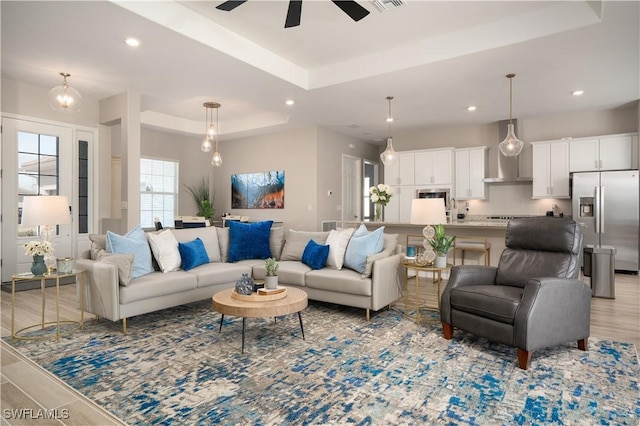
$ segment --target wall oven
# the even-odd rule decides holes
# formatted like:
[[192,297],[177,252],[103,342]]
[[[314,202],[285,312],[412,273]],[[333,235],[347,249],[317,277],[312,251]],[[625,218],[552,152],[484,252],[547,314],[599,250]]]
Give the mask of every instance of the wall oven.
[[444,201],[447,218],[447,221],[450,222],[450,212],[451,208],[450,203],[450,188],[442,188],[440,189],[420,189],[416,190],[416,198],[442,198]]

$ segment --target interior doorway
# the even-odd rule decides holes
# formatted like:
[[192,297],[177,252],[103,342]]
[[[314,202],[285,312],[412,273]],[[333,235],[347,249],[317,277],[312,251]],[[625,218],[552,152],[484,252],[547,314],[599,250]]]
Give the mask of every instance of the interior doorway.
[[371,202],[369,188],[374,185],[377,185],[378,181],[379,165],[377,162],[373,162],[368,160],[363,160],[363,199],[362,203],[363,209],[362,216],[363,220],[373,220],[374,212],[374,204]]

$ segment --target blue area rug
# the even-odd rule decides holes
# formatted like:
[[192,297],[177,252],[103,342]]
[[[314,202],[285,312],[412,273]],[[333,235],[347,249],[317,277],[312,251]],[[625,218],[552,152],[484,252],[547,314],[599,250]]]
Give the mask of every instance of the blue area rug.
[[248,319],[245,354],[240,353],[242,320],[227,317],[221,333],[217,332],[220,315],[212,311],[208,301],[130,318],[126,336],[121,333],[120,323],[87,321],[85,329],[56,340],[16,342],[12,346],[129,424],[244,424],[269,425],[292,424],[469,424],[473,425],[620,424],[638,425],[640,421],[639,361],[633,344],[591,339],[589,352],[580,351],[574,344],[534,352],[529,371],[517,369],[515,349],[457,331],[452,341],[443,340],[438,320],[418,326],[397,310],[380,311],[367,324],[362,310],[312,302],[303,313],[306,341],[302,339],[296,314],[277,319]]

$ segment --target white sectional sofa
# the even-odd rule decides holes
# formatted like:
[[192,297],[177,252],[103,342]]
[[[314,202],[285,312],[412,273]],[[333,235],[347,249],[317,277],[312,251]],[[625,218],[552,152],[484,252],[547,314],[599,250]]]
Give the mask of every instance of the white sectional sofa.
[[[233,287],[245,272],[257,280],[265,277],[264,259],[243,259],[232,263],[228,262],[230,239],[230,228],[205,227],[200,228],[169,230],[177,242],[184,243],[199,238],[203,243],[210,261],[188,270],[181,269],[164,272],[156,264],[153,272],[130,279],[132,255],[112,255],[105,252],[105,235],[91,235],[92,249],[76,262],[76,267],[87,271],[86,298],[86,311],[113,321],[121,320],[126,333],[127,318],[183,304],[211,298],[216,292]],[[401,256],[396,254],[397,234],[384,234],[383,250],[367,257],[366,270],[362,273],[344,267],[339,270],[329,266],[314,270],[301,261],[300,247],[310,239],[323,245],[327,239],[329,232],[301,232],[289,230],[285,240],[283,227],[269,229],[269,246],[272,256],[279,260],[278,276],[280,285],[300,287],[307,292],[309,299],[366,309],[366,319],[369,320],[370,310],[377,311],[397,300],[401,293],[398,270]]]

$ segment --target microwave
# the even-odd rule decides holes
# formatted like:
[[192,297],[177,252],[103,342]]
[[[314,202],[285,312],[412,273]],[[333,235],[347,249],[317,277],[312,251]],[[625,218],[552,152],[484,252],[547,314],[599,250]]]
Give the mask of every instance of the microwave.
[[450,205],[450,189],[446,188],[441,189],[420,189],[416,190],[416,198],[442,198],[444,201],[447,217],[449,217],[451,208]]

